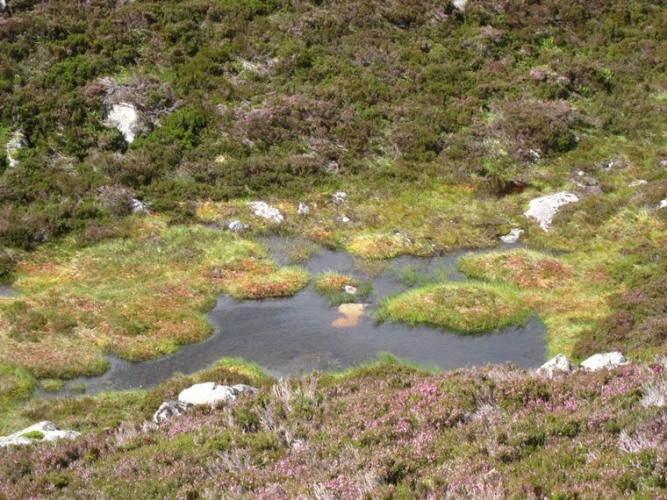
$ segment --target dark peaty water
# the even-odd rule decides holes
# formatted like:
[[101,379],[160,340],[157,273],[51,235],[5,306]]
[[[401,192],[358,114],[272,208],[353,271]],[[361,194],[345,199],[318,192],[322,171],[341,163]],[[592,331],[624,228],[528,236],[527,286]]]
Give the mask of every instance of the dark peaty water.
[[[453,280],[462,279],[455,266],[457,255],[426,259],[404,257],[390,261],[372,277],[363,274],[361,265],[348,254],[322,250],[305,265],[312,274],[329,270],[355,275],[373,285],[373,294],[362,301],[368,306],[353,306],[346,316],[309,287],[291,298],[256,301],[238,301],[222,295],[208,317],[216,331],[208,340],[181,348],[177,353],[152,361],[136,363],[110,358],[111,369],[100,377],[75,379],[74,383],[84,383],[88,392],[126,389],[153,386],[167,379],[177,372],[187,374],[203,369],[222,357],[240,357],[257,363],[268,373],[275,376],[297,376],[315,370],[337,370],[353,366],[376,357],[379,352],[387,352],[423,364],[447,369],[493,363],[511,362],[526,368],[539,366],[545,359],[545,325],[536,318],[523,327],[508,328],[484,334],[461,335],[432,328],[388,323],[376,324],[373,313],[379,299],[409,288],[398,276],[444,277]],[[284,261],[279,243],[274,240],[270,244],[279,261]],[[345,327],[336,327],[331,324],[349,325]]]

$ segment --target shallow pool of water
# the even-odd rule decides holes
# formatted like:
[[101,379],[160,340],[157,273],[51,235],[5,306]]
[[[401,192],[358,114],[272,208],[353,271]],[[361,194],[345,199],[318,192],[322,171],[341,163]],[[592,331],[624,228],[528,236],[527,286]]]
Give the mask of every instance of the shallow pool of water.
[[[216,332],[205,341],[184,347],[173,355],[138,364],[110,357],[111,369],[102,376],[91,378],[80,377],[69,384],[85,384],[87,392],[138,388],[156,385],[178,372],[189,374],[207,367],[221,357],[240,357],[257,363],[269,374],[275,376],[296,376],[316,370],[340,370],[372,359],[382,351],[423,364],[447,369],[493,363],[511,362],[526,368],[539,366],[545,359],[545,325],[535,317],[524,327],[513,327],[484,334],[462,335],[428,327],[376,322],[373,312],[383,297],[405,291],[414,281],[443,278],[460,281],[463,277],[456,269],[455,260],[460,254],[425,259],[403,257],[372,266],[355,260],[349,254],[321,249],[303,265],[314,275],[325,270],[355,275],[359,280],[369,282],[373,288],[371,295],[363,300],[364,306],[332,306],[309,286],[292,298],[255,301],[239,301],[221,295],[208,317]],[[286,264],[287,256],[281,255],[283,242],[272,240],[269,245],[279,261]]]

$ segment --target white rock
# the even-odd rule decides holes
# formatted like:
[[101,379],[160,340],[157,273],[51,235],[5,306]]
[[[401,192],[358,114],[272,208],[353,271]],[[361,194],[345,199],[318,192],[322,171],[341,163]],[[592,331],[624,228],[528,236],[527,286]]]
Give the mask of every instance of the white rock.
[[181,415],[191,408],[193,404],[181,401],[166,401],[168,402],[163,402],[153,416],[152,421],[157,424],[170,420],[175,417]]
[[350,285],[345,285],[343,288],[344,292],[351,295],[356,295],[358,292],[358,288]]
[[215,382],[207,382],[194,385],[180,392],[178,398],[179,402],[189,403],[193,405],[206,405],[204,404],[214,405],[221,402],[231,402],[235,400],[237,392],[230,387],[216,384]]
[[6,145],[6,153],[9,164],[10,167],[14,168],[19,165],[19,161],[17,158],[19,150],[27,145],[25,134],[22,130],[17,130],[10,136],[9,140]]
[[239,233],[244,231],[248,229],[249,227],[248,225],[238,220],[233,220],[235,221],[230,222],[227,227],[229,231],[230,231],[234,233]]
[[466,7],[468,3],[468,0],[452,0],[451,2],[452,6],[461,12],[464,12]]
[[[4,447],[12,445],[27,445],[34,442],[45,441],[53,441],[61,439],[75,439],[81,434],[71,430],[61,430],[54,423],[47,421],[43,421],[5,437],[0,437],[0,447]],[[25,434],[38,432],[43,435],[43,439],[38,439],[25,437]]]
[[297,213],[299,215],[305,215],[309,214],[310,210],[309,206],[305,203],[304,202],[300,202],[298,206]]
[[347,196],[348,196],[346,192],[339,191],[339,192],[334,193],[332,196],[332,202],[335,204],[345,204],[347,201]]
[[634,181],[629,184],[629,187],[637,187],[639,186],[648,184],[648,181],[643,179],[639,179]]
[[517,228],[512,228],[508,234],[500,237],[500,240],[504,243],[509,243],[507,244],[516,243],[520,238],[521,234],[523,234],[524,230]]
[[571,203],[578,202],[579,198],[576,194],[569,192],[560,192],[534,199],[529,202],[529,210],[523,213],[525,216],[538,221],[539,225],[544,231],[548,231],[554,216],[560,207]]
[[147,206],[144,203],[137,199],[132,199],[130,203],[130,209],[132,213],[140,215],[148,215],[149,213]]
[[567,373],[571,373],[576,370],[574,367],[567,358],[567,357],[562,354],[558,354],[558,355],[548,361],[541,366],[537,371],[538,374],[545,375],[551,379],[555,373],[560,372]]
[[605,368],[608,369],[623,365],[628,364],[628,360],[619,352],[611,352],[607,353],[602,353],[596,354],[588,358],[581,363],[581,367],[589,371],[594,371]]
[[342,215],[339,219],[341,223],[346,224],[350,222],[352,220],[345,215]]
[[120,103],[113,106],[107,118],[107,125],[116,128],[124,135],[125,139],[128,143],[133,143],[140,126],[139,121],[139,117],[136,109],[133,105],[125,103]]
[[271,206],[264,202],[259,201],[250,203],[251,208],[253,209],[255,215],[271,221],[275,223],[279,223],[283,221],[284,217],[281,213],[277,208]]
[[659,202],[659,207],[660,209],[665,208],[667,207],[667,198],[664,199]]
[[0,0],[0,12],[3,12],[6,8],[6,4],[5,0]]

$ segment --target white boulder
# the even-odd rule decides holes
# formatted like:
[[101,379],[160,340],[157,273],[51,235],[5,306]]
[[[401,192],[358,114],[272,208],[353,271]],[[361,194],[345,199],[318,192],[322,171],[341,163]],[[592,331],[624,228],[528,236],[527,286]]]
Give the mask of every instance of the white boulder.
[[509,233],[503,236],[500,236],[500,240],[504,243],[510,244],[512,243],[516,243],[520,238],[521,234],[523,234],[524,230],[517,228],[512,228]]
[[269,206],[266,202],[258,201],[250,203],[251,208],[253,209],[255,215],[263,218],[275,223],[279,223],[283,221],[284,217],[280,211],[277,208]]
[[76,439],[81,433],[70,430],[61,430],[54,423],[47,421],[43,421],[5,437],[0,437],[0,447],[6,447],[12,445],[28,445],[34,442],[45,441],[55,441],[61,439]]
[[602,369],[609,369],[628,364],[628,360],[619,352],[610,352],[608,353],[602,353],[596,354],[588,358],[581,363],[581,367],[589,371],[596,371]]
[[119,130],[123,135],[128,143],[132,143],[140,129],[140,122],[138,113],[136,109],[133,105],[125,103],[121,103],[113,105],[107,119],[106,124]]
[[219,403],[231,403],[236,399],[237,395],[242,393],[257,394],[257,389],[241,383],[231,387],[218,384],[214,382],[207,382],[196,384],[180,392],[177,400],[181,402],[193,405],[209,405],[213,406]]
[[551,378],[557,373],[571,373],[576,370],[574,367],[567,358],[567,357],[562,354],[558,354],[558,355],[548,361],[541,366],[536,372],[541,375],[545,375],[549,378]]
[[358,292],[358,288],[351,285],[346,285],[343,287],[343,291],[348,294],[352,295],[356,295]]
[[536,220],[544,231],[548,231],[551,225],[554,216],[560,207],[572,203],[579,201],[579,197],[575,194],[571,192],[559,192],[553,194],[537,198],[530,201],[528,211],[524,212],[525,216]]

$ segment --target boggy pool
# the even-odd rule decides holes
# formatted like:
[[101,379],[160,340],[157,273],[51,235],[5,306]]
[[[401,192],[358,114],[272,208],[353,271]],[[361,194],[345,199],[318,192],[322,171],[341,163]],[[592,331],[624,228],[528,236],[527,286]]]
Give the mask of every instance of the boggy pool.
[[[189,374],[205,368],[222,357],[240,357],[257,363],[269,374],[275,376],[296,376],[316,370],[340,370],[373,359],[382,351],[426,365],[447,369],[485,364],[510,362],[525,368],[539,366],[545,359],[545,325],[535,317],[526,326],[507,328],[482,334],[462,335],[424,326],[412,326],[388,322],[377,323],[374,314],[376,307],[383,298],[410,288],[406,282],[442,278],[459,281],[465,278],[456,270],[456,260],[462,253],[426,259],[403,257],[369,265],[357,261],[347,253],[319,249],[303,264],[313,276],[326,270],[354,276],[372,286],[371,295],[358,301],[367,305],[332,306],[310,286],[290,298],[253,301],[238,301],[222,295],[207,316],[214,328],[214,334],[204,341],[184,347],[172,355],[146,362],[134,363],[110,357],[110,369],[102,376],[76,379],[67,385],[84,384],[88,393],[104,390],[119,390],[153,386],[169,378],[175,373]],[[275,259],[282,264],[287,264],[290,240],[274,238],[266,241]]]

